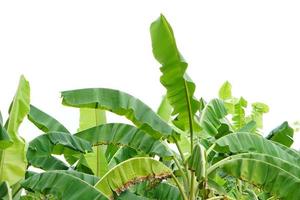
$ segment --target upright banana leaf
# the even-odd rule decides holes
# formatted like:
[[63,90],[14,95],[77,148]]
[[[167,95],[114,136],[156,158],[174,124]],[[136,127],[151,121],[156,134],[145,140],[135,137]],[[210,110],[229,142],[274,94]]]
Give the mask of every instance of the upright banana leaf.
[[124,145],[151,155],[157,155],[161,157],[169,157],[173,156],[172,151],[164,143],[159,140],[154,138],[146,133],[142,130],[133,126],[127,124],[117,123],[109,123],[87,129],[74,135],[78,137],[88,141],[93,145],[109,144]]
[[219,128],[220,130],[222,124],[225,124],[226,126],[226,121],[224,121],[224,117],[228,114],[227,113],[226,109],[222,101],[218,99],[213,99],[206,105],[202,112],[202,114],[200,120],[200,124],[203,129],[205,132],[206,133],[212,136],[217,136],[215,135],[219,134]]
[[61,132],[69,133],[69,132],[61,123],[51,116],[42,111],[36,107],[32,105],[30,105],[30,111],[28,115],[28,119],[38,128],[41,130],[46,133],[50,131],[54,131]]
[[220,161],[212,166],[208,170],[208,174],[212,173],[219,168],[221,168],[226,172],[231,175],[237,178],[244,180],[253,184],[262,187],[266,191],[271,193],[277,196],[278,198],[286,200],[299,200],[300,190],[296,189],[300,187],[300,168],[293,164],[285,161],[279,158],[274,157],[269,155],[256,153],[244,153],[230,156]]
[[242,97],[241,96],[234,104],[234,111],[232,121],[233,121],[233,125],[235,129],[235,130],[239,130],[244,127],[246,123],[246,119],[245,110],[247,106],[247,101]]
[[103,177],[100,180],[95,186],[98,189],[108,198],[113,198],[114,191],[119,195],[129,187],[132,185],[142,181],[154,179],[162,179],[170,177],[172,173],[171,169],[170,169],[160,162],[152,158],[146,157],[141,157],[139,158],[133,158],[125,161],[121,163],[113,168]]
[[24,177],[27,165],[25,149],[25,143],[23,139],[19,137],[18,132],[19,127],[24,118],[28,114],[30,107],[30,89],[29,84],[23,76],[21,76],[18,88],[10,109],[9,115],[9,119],[7,123],[7,131],[9,136],[13,142],[13,144],[7,148],[2,150],[0,148],[0,182],[7,181],[11,185],[15,184]]
[[39,136],[30,142],[27,153],[27,158],[29,163],[34,166],[43,169],[47,170],[60,169],[67,169],[70,167],[62,161],[52,156],[52,154],[60,155],[62,154],[67,155],[71,155],[81,153],[85,153],[92,150],[90,143],[87,141],[67,133],[59,132],[50,132],[47,134]]
[[289,147],[293,144],[293,140],[294,130],[289,126],[288,122],[283,122],[282,124],[270,132],[270,133],[266,138],[273,141],[280,143],[288,147]]
[[232,95],[232,88],[231,84],[227,81],[226,82],[225,81],[219,90],[219,98],[223,100],[228,113],[233,114],[234,112],[234,105],[233,101],[234,99]]
[[137,126],[154,137],[157,138],[168,138],[171,142],[174,137],[178,140],[178,134],[149,107],[138,99],[126,93],[117,90],[102,88],[93,88],[91,89],[84,89],[69,91],[62,92],[62,102],[64,105],[81,108],[97,108],[110,111],[117,114],[125,116],[130,120]]
[[249,120],[254,120],[256,122],[257,128],[263,128],[263,114],[267,113],[269,112],[269,108],[266,104],[258,102],[256,102],[252,104],[252,111],[251,115],[248,120],[251,121]]
[[[87,153],[84,157],[88,165],[88,166],[93,172],[96,176],[101,177],[108,171],[108,162],[106,156],[105,157],[106,146],[102,145],[98,144],[100,145],[94,145],[93,148],[93,152],[89,153]],[[106,116],[105,111],[99,109],[89,108],[80,108],[80,124],[79,131],[89,130],[91,128],[106,123]],[[93,134],[97,134],[95,133],[90,133]]]
[[206,153],[205,148],[200,144],[195,145],[195,146],[191,156],[188,160],[188,166],[191,171],[195,172],[196,178],[197,176],[197,181],[199,182],[203,181],[206,177],[206,163],[207,165],[206,158]]
[[79,199],[84,199],[103,200],[107,199],[101,192],[94,187],[88,183],[77,177],[69,174],[62,171],[51,171],[37,174],[27,179],[21,183],[24,188],[30,190],[42,193],[43,194],[51,194],[58,198],[62,200]]
[[160,69],[162,73],[160,80],[162,84],[167,90],[167,97],[169,102],[172,106],[174,110],[172,114],[177,117],[173,123],[183,130],[187,130],[190,126],[189,122],[193,123],[195,127],[197,124],[194,118],[195,114],[199,108],[199,102],[193,97],[195,89],[195,85],[187,74],[186,71],[188,64],[185,62],[178,49],[176,43],[172,28],[163,15],[161,15],[157,20],[152,23],[150,28],[152,43],[152,50],[155,58],[162,66]]
[[161,118],[167,122],[169,122],[171,120],[171,116],[173,108],[172,107],[168,101],[167,97],[165,96],[164,96],[158,108],[157,113]]

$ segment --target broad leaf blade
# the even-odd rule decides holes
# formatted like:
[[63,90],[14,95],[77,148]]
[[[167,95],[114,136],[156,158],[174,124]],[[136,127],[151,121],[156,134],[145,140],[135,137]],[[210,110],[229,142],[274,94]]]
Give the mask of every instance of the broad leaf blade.
[[93,145],[106,144],[112,144],[128,146],[139,151],[141,151],[147,154],[153,155],[157,155],[161,157],[169,157],[173,156],[172,151],[163,143],[161,141],[154,138],[145,133],[144,131],[133,126],[127,124],[117,123],[110,123],[90,128],[74,135],[78,137],[88,141]]
[[[108,171],[108,164],[107,160],[105,156],[106,146],[102,145],[97,145],[93,147],[93,152],[84,155],[84,157],[88,165],[88,166],[93,172],[96,176],[101,177]],[[82,131],[89,129],[89,128],[97,126],[106,123],[106,116],[105,111],[99,109],[89,108],[80,108],[80,125],[79,130]]]
[[280,143],[288,147],[289,147],[293,144],[293,140],[294,130],[289,126],[288,122],[284,122],[279,126],[270,132],[270,133],[266,138],[273,141]]
[[101,191],[107,198],[112,198],[114,192],[121,195],[121,192],[126,190],[130,186],[136,183],[144,180],[153,179],[163,179],[171,176],[173,171],[160,162],[152,158],[144,157],[139,158],[133,158],[123,162],[116,166],[112,169],[97,183],[95,187]]
[[13,142],[13,144],[4,150],[0,150],[0,181],[7,181],[11,185],[15,184],[24,177],[27,164],[25,152],[25,142],[19,137],[18,132],[19,127],[24,118],[28,114],[30,107],[30,89],[29,84],[25,78],[21,76],[16,94],[10,108],[9,119],[7,123],[7,131],[9,135]]
[[36,107],[32,105],[30,105],[30,111],[28,115],[28,119],[38,128],[44,132],[46,133],[50,131],[55,131],[69,133],[69,131],[58,121],[54,118]]
[[207,104],[206,105],[202,112],[202,114],[200,120],[200,124],[204,131],[208,134],[212,136],[216,136],[219,132],[219,129],[224,122],[223,120],[227,113],[226,109],[222,101],[218,99],[213,99]]
[[298,189],[300,186],[300,168],[290,163],[286,162],[281,159],[266,154],[248,153],[242,154],[234,155],[222,160],[214,165],[207,170],[209,174],[216,170],[218,168],[222,168],[226,172],[231,175],[237,178],[244,180],[253,184],[262,187],[266,191],[274,194],[281,199],[290,200],[296,200],[299,198],[300,192]]
[[187,65],[183,58],[178,50],[172,28],[171,27],[164,16],[162,14],[157,20],[152,23],[150,28],[152,43],[152,50],[155,58],[162,66],[160,69],[162,73],[160,80],[162,84],[167,90],[167,97],[169,102],[172,106],[174,110],[172,114],[176,116],[176,120],[173,123],[183,130],[187,130],[189,127],[189,116],[191,113],[192,119],[192,123],[197,124],[194,118],[195,114],[199,108],[199,102],[193,97],[195,89],[195,85],[190,78],[186,73]]
[[30,142],[27,153],[27,158],[29,163],[34,166],[43,169],[47,170],[60,169],[68,169],[69,167],[62,161],[52,156],[52,154],[61,155],[61,154],[70,155],[77,153],[85,153],[88,151],[92,151],[91,146],[88,142],[82,139],[67,133],[57,132],[50,132],[47,134],[41,135]]
[[174,137],[178,139],[178,134],[164,121],[148,106],[138,99],[126,93],[116,90],[109,89],[103,88],[94,88],[92,89],[84,89],[69,91],[62,92],[62,96],[63,98],[62,102],[64,105],[81,108],[97,108],[110,111],[117,114],[125,116],[130,120],[137,126],[156,138],[167,138],[171,141]]
[[100,191],[99,191],[91,185],[85,182],[79,178],[64,172],[60,171],[51,171],[40,174],[37,174],[29,178],[22,182],[22,186],[27,189],[28,189],[45,194],[51,194],[55,196],[59,199],[65,200],[74,199],[84,199],[103,200],[108,199],[103,196]]

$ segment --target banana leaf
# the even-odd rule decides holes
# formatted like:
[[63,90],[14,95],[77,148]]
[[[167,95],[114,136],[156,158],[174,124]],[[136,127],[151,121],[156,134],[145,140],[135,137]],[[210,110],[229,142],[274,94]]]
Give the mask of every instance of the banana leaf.
[[62,200],[79,199],[84,199],[103,200],[107,199],[101,192],[94,187],[88,183],[77,177],[69,174],[62,171],[50,171],[46,172],[32,176],[21,183],[24,188],[28,190],[39,192],[43,194],[51,194],[58,198]]
[[121,163],[113,168],[103,177],[100,180],[95,186],[98,189],[108,198],[113,198],[113,194],[115,193],[119,195],[124,191],[128,189],[130,186],[145,180],[157,179],[159,180],[164,179],[170,177],[172,173],[171,169],[170,169],[160,162],[152,158],[146,157],[141,157],[137,158],[133,158],[125,161]]
[[29,84],[25,78],[22,75],[19,82],[18,88],[11,105],[9,114],[9,118],[7,122],[7,132],[13,143],[13,144],[5,149],[0,149],[0,182],[7,181],[9,185],[13,185],[19,181],[24,177],[27,165],[26,156],[25,150],[26,150],[24,141],[18,134],[18,129],[24,118],[28,114],[30,107],[30,88]]
[[282,124],[270,132],[268,136],[266,138],[273,141],[280,143],[288,147],[289,147],[293,144],[294,140],[293,141],[294,129],[289,126],[288,122],[283,122]]
[[127,124],[117,123],[110,123],[90,128],[74,135],[78,137],[88,141],[93,145],[109,144],[124,145],[142,152],[152,155],[157,155],[161,157],[169,157],[174,156],[172,152],[168,147],[168,146],[159,140],[147,134],[142,130],[133,126]]
[[36,107],[32,105],[30,105],[30,111],[28,115],[28,119],[38,128],[44,132],[46,133],[52,131],[62,132],[69,133],[69,132],[61,123],[51,116],[42,111]]
[[300,168],[293,164],[285,161],[279,158],[264,154],[254,153],[244,153],[231,156],[224,159],[215,164],[208,169],[208,175],[212,173],[219,168],[221,168],[227,173],[235,177],[253,184],[260,187],[265,191],[269,192],[281,199],[288,200],[295,200],[299,199],[300,193],[299,186],[300,188]]
[[27,153],[27,157],[28,161],[31,165],[45,170],[62,169],[67,169],[70,167],[62,161],[51,155],[53,154],[59,155],[64,154],[68,155],[77,154],[82,154],[93,150],[89,142],[77,137],[72,135],[68,133],[56,132],[50,132],[47,134],[41,135],[36,138],[30,142]]
[[200,105],[198,100],[194,98],[195,85],[189,76],[187,75],[186,70],[188,65],[178,50],[173,31],[170,25],[166,19],[162,14],[158,19],[151,24],[150,30],[152,42],[152,51],[154,56],[158,62],[162,65],[160,69],[162,74],[160,81],[167,91],[167,97],[168,101],[173,108],[172,116],[177,116],[173,123],[183,130],[188,130],[190,126],[190,122],[196,129],[197,125],[197,121],[195,119],[195,114],[198,110]]
[[126,117],[134,123],[138,127],[146,132],[156,138],[167,138],[171,141],[178,139],[179,135],[163,120],[148,106],[138,99],[126,93],[117,90],[102,88],[93,88],[89,89],[82,89],[70,91],[66,91],[62,92],[62,101],[63,105],[65,105],[80,108],[97,108],[109,111]]

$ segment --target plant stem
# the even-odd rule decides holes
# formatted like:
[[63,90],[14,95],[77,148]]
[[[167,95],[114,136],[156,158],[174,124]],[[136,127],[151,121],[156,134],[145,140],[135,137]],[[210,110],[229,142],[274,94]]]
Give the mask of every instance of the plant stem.
[[[185,87],[186,97],[188,108],[189,127],[190,133],[191,150],[191,154],[192,154],[194,146],[193,129],[193,120],[191,104],[189,97],[189,94],[187,85],[186,81],[184,81]],[[193,200],[194,196],[194,184],[195,174],[192,170],[191,172],[191,176],[190,193],[190,200]]]
[[173,156],[173,159],[183,177],[184,187],[187,194],[188,192],[188,181],[187,174],[183,172],[185,171],[182,170],[182,168],[179,162],[175,156]]
[[174,180],[179,189],[180,192],[183,198],[183,200],[188,200],[187,196],[186,195],[182,186],[174,174],[172,174],[172,177]]

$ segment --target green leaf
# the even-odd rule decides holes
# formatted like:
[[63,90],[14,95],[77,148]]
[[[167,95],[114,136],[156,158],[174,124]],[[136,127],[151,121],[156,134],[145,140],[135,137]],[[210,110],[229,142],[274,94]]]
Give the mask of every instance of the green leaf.
[[24,188],[28,190],[32,190],[44,194],[51,194],[62,200],[79,199],[84,199],[103,200],[107,199],[101,192],[91,185],[84,181],[79,178],[61,171],[50,171],[46,172],[32,176],[21,183]]
[[13,143],[13,142],[9,136],[9,135],[5,129],[0,122],[0,149],[5,149],[12,145]]
[[121,163],[113,168],[97,183],[95,187],[101,191],[107,198],[113,198],[113,192],[120,194],[127,189],[132,185],[139,182],[152,179],[162,179],[170,177],[172,173],[171,169],[170,169],[160,162],[152,158],[146,157],[141,157],[137,158],[133,158],[125,161]]
[[174,186],[164,182],[160,183],[150,190],[146,192],[145,196],[152,199],[161,200],[182,200],[182,197],[177,187]]
[[246,123],[245,108],[246,110],[247,105],[247,101],[242,97],[238,99],[236,103],[234,103],[234,110],[232,119],[235,130],[238,130],[244,127]]
[[296,163],[300,165],[300,154],[293,153],[287,148],[283,146],[279,146],[269,140],[268,140],[257,134],[245,133],[232,133],[225,136],[215,141],[216,147],[215,145],[215,150],[219,152],[226,153],[232,153],[234,154],[248,152],[252,152],[261,153],[273,156],[287,161],[291,163]]
[[245,153],[227,157],[227,158],[220,161],[212,166],[208,170],[208,174],[213,173],[217,168],[221,168],[227,173],[237,178],[244,180],[253,184],[262,187],[266,191],[271,193],[282,199],[291,200],[297,200],[300,194],[300,190],[296,189],[300,187],[300,168],[294,165],[279,158],[264,154],[252,153]]
[[288,147],[289,147],[293,144],[293,140],[294,130],[289,126],[288,122],[283,122],[282,124],[270,132],[268,136],[266,138],[273,141],[280,143]]
[[[120,148],[111,159],[108,165],[109,167],[110,168],[111,168],[124,161],[129,159],[140,155],[142,153],[140,153],[134,149],[127,146],[124,146]],[[142,154],[144,157],[145,155],[144,153],[144,155]]]
[[171,120],[171,116],[173,108],[172,107],[168,101],[167,97],[165,96],[164,96],[159,107],[157,111],[157,113],[161,118],[167,122],[169,122]]
[[[190,78],[186,73],[187,66],[188,64],[186,63],[178,50],[172,28],[171,27],[164,16],[162,14],[157,20],[152,23],[150,28],[152,43],[152,50],[155,58],[162,66],[160,69],[162,73],[160,80],[162,84],[167,90],[167,97],[169,102],[172,106],[174,110],[173,109],[172,115],[176,116],[176,119],[173,123],[183,130],[187,130],[189,127],[189,121],[192,120],[192,123],[197,124],[194,118],[195,114],[198,110],[200,105],[198,101],[193,97],[195,89],[195,85]],[[191,115],[193,119],[189,119]]]
[[36,107],[32,105],[30,105],[30,111],[28,115],[28,119],[38,128],[44,132],[46,133],[52,131],[62,132],[69,133],[69,132],[61,123],[51,116],[42,111]]
[[93,89],[84,89],[69,91],[62,92],[62,96],[63,98],[62,102],[64,105],[81,108],[98,108],[110,111],[119,115],[125,116],[130,120],[137,126],[154,137],[157,138],[167,138],[172,141],[174,137],[178,139],[178,134],[150,108],[138,99],[126,93],[116,90],[101,88],[95,88]]
[[256,122],[257,128],[263,128],[263,114],[267,113],[269,112],[269,108],[266,104],[258,102],[256,102],[252,104],[252,112],[250,118]]
[[149,200],[151,199],[141,196],[137,195],[128,191],[126,191],[124,192],[117,197],[117,200]]
[[19,137],[18,132],[19,127],[24,118],[28,114],[30,107],[30,89],[29,84],[23,76],[21,76],[16,94],[10,108],[9,117],[7,124],[7,131],[10,137],[13,142],[13,144],[7,148],[3,150],[0,149],[0,182],[7,181],[11,185],[15,184],[24,177],[27,165],[26,157],[25,152],[25,142]]
[[75,134],[75,136],[79,137],[90,142],[92,145],[109,144],[124,145],[151,155],[157,155],[161,157],[169,157],[174,156],[172,152],[164,143],[159,140],[154,138],[146,133],[142,130],[133,126],[127,124],[117,123],[110,123],[106,124],[91,128]]
[[[93,148],[93,152],[89,153],[87,153],[84,157],[88,166],[93,172],[96,176],[101,177],[108,171],[108,162],[105,156],[106,146],[100,145],[95,145]],[[80,125],[79,130],[86,130],[92,127],[107,123],[106,122],[106,116],[105,111],[99,109],[89,108],[80,108]],[[90,133],[93,134],[95,133]]]
[[232,93],[231,91],[232,87],[231,85],[227,80],[221,87],[219,91],[219,98],[223,100],[230,99],[232,98]]
[[194,148],[191,156],[188,160],[188,166],[191,171],[195,172],[196,177],[198,182],[200,182],[204,180],[206,176],[206,152],[204,147],[200,144],[196,144]]
[[106,116],[105,111],[101,110],[102,109],[86,108],[80,108],[80,114],[79,127],[78,131],[82,131],[93,127],[96,126],[106,123]]
[[12,197],[11,190],[8,183],[6,181],[1,183],[0,184],[0,196],[1,200],[12,200]]
[[222,101],[218,99],[213,99],[206,105],[202,112],[202,114],[200,120],[200,124],[206,133],[212,136],[215,136],[220,132],[218,131],[222,124],[225,123],[224,118],[227,114],[226,108],[225,107]]
[[47,170],[60,169],[68,169],[69,167],[62,161],[52,156],[52,154],[60,155],[62,154],[67,155],[71,155],[77,153],[85,153],[92,150],[91,146],[89,142],[77,137],[67,133],[57,132],[50,132],[47,134],[39,136],[30,142],[27,153],[27,158],[29,163],[34,166],[43,169]]
[[59,172],[70,175],[76,177],[89,184],[93,186],[100,180],[97,176],[89,175],[91,174],[82,173],[77,171],[69,170],[54,170],[55,172]]

